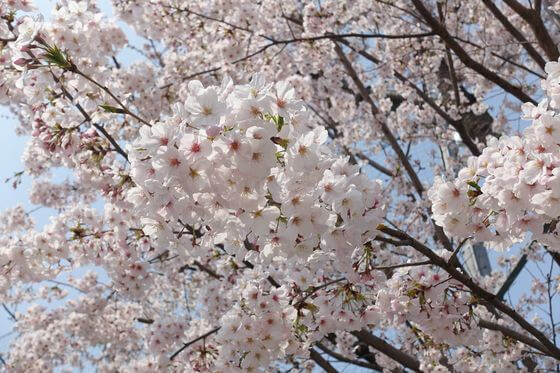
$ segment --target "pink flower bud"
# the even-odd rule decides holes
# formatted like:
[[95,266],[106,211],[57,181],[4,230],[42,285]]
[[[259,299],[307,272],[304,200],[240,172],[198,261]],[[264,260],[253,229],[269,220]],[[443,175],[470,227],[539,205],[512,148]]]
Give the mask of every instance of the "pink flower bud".
[[219,135],[221,130],[222,129],[218,126],[211,126],[207,128],[206,131],[207,136],[213,138]]
[[28,60],[24,58],[19,58],[15,60],[14,59],[13,64],[14,64],[18,66],[25,66],[28,62]]

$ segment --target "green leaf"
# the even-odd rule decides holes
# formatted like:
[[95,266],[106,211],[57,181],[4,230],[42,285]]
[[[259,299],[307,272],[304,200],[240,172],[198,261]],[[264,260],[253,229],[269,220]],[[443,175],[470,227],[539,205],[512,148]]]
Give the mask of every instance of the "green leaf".
[[308,332],[308,328],[306,325],[302,324],[298,317],[294,324],[294,330],[297,335],[299,335],[304,334]]
[[467,184],[475,189],[480,192],[481,191],[481,187],[474,181],[469,181]]
[[51,64],[53,64],[63,69],[71,69],[72,65],[67,56],[56,46],[50,46],[46,51],[44,55],[45,60]]
[[277,130],[280,131],[283,126],[284,126],[285,122],[283,117],[279,115],[274,115],[267,113],[265,114],[264,115],[264,119],[272,122],[276,124]]
[[99,107],[100,107],[106,111],[106,112],[113,113],[125,114],[127,112],[123,109],[119,108],[108,105],[99,105]]

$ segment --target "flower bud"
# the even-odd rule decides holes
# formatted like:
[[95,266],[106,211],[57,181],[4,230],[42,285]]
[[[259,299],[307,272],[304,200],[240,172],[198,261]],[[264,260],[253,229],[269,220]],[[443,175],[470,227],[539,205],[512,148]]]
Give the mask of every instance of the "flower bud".
[[206,133],[208,137],[213,138],[219,135],[221,130],[221,128],[217,126],[211,126],[206,129]]
[[23,58],[19,58],[15,60],[14,59],[13,64],[14,64],[18,66],[24,66],[30,61],[27,59]]

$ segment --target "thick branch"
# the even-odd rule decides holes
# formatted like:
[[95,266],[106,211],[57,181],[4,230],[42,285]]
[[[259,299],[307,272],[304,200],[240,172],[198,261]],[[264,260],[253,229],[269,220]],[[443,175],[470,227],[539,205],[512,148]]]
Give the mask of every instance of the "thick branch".
[[[448,114],[425,93],[407,78],[394,69],[393,73],[397,79],[406,84],[414,90],[419,97],[447,122],[452,126],[453,126],[460,136],[463,142],[471,152],[473,155],[477,156],[482,154],[468,133],[462,122],[455,120]],[[358,51],[359,54],[373,63],[378,64],[381,62],[378,58],[364,51]],[[350,45],[345,41],[341,40],[341,44]]]
[[396,348],[388,343],[382,339],[374,335],[363,329],[359,331],[350,332],[362,342],[376,349],[387,356],[401,364],[405,367],[415,372],[422,372],[420,369],[420,363],[415,358]]
[[532,45],[524,36],[507,18],[499,9],[492,0],[482,0],[486,6],[497,19],[501,22],[504,27],[516,40],[520,42],[522,46],[527,52],[531,57],[540,67],[544,72],[544,67],[546,62],[536,49]]
[[[455,101],[458,108],[461,104],[460,100],[460,96],[457,78],[454,67],[452,56],[448,46],[444,49],[446,50],[446,55],[447,63],[449,71],[449,75],[454,91]],[[440,19],[440,22],[444,23],[444,15],[441,2],[437,2],[437,6]]]
[[317,347],[327,354],[341,362],[343,362],[362,367],[381,372],[383,371],[383,368],[377,364],[374,364],[357,360],[351,359],[345,356],[330,349],[324,345],[320,342],[317,342],[316,345]]
[[[407,156],[403,151],[392,132],[384,121],[378,120],[380,126],[385,137],[407,172],[418,194],[422,196],[424,188],[418,177]],[[348,74],[352,79],[358,88],[360,94],[364,101],[370,105],[373,117],[377,118],[379,110],[371,98],[364,85],[358,76],[354,68],[336,41],[334,43],[335,51],[343,64]],[[447,250],[453,251],[452,246],[450,241],[441,228],[434,223],[434,227],[437,239],[441,242]]]
[[314,349],[312,347],[310,350],[310,358],[320,367],[326,372],[329,373],[338,373],[338,371]]
[[501,332],[503,335],[523,343],[536,349],[545,354],[550,355],[551,353],[542,343],[537,340],[520,333],[497,323],[482,319],[480,319],[478,325],[482,328]]
[[425,6],[421,0],[411,0],[417,10],[431,28],[440,36],[442,40],[457,56],[463,64],[497,85],[523,102],[530,102],[536,105],[538,103],[525,93],[523,91],[520,87],[515,86],[495,73],[491,71],[472,58],[470,56],[449,33],[445,27],[433,17],[431,13]]
[[[385,122],[381,120],[377,120],[385,137],[393,150],[396,153],[399,160],[407,172],[418,194],[422,195],[424,191],[424,188],[416,172],[412,166],[409,160],[398,143],[395,137]],[[335,51],[345,68],[348,74],[352,79],[358,90],[362,98],[371,108],[372,114],[375,119],[379,113],[379,110],[371,98],[364,85],[358,76],[354,68],[336,41],[334,43]]]
[[460,272],[452,265],[436,254],[429,248],[420,242],[416,240],[404,232],[393,229],[380,224],[377,228],[382,232],[399,239],[404,243],[412,247],[430,259],[433,263],[446,271],[454,278],[469,288],[477,297],[486,301],[500,311],[507,315],[512,319],[520,326],[541,342],[551,354],[551,355],[560,361],[560,350],[549,340],[547,336],[532,325],[514,310],[501,301],[496,295],[489,292],[482,288],[469,277]]
[[516,0],[503,0],[506,4],[523,18],[531,28],[540,46],[545,52],[550,60],[555,61],[559,59],[560,55],[559,51],[554,41],[548,32],[546,26],[545,26],[540,14],[540,6],[536,9],[526,8]]

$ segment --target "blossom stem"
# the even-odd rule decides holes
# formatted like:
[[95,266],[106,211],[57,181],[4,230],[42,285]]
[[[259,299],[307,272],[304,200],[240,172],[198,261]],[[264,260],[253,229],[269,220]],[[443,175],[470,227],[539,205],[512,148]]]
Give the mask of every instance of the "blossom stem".
[[532,335],[543,344],[550,353],[550,356],[560,360],[560,349],[551,342],[546,335],[532,325],[514,310],[504,303],[494,294],[487,291],[474,282],[471,278],[462,273],[456,268],[434,252],[431,249],[404,232],[393,229],[380,224],[377,229],[386,234],[395,238],[402,240],[403,244],[410,246],[429,258],[433,263],[446,271],[454,278],[469,288],[478,297],[485,300],[497,309],[507,315],[517,323],[521,327]]

